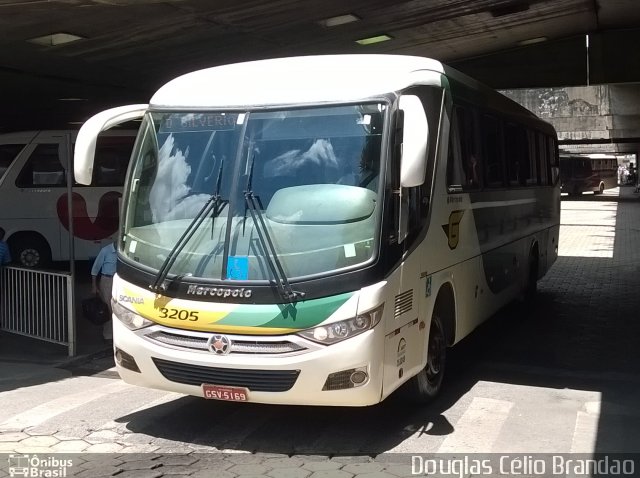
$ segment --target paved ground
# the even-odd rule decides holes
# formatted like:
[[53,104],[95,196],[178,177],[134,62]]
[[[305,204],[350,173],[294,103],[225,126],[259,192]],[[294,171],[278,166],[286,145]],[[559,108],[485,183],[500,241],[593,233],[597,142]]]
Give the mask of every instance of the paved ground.
[[[73,459],[67,476],[161,477],[175,474],[215,477],[377,477],[411,476],[410,454],[443,453],[607,453],[640,451],[640,372],[640,234],[640,203],[629,188],[619,198],[617,189],[597,198],[588,194],[577,200],[563,200],[560,258],[539,286],[539,297],[533,308],[515,304],[497,315],[451,351],[445,393],[429,408],[410,408],[394,398],[378,406],[361,409],[286,407],[224,403],[127,386],[118,379],[109,356],[79,363],[53,367],[0,360],[0,453]],[[16,466],[16,455],[11,463],[0,458],[0,477],[9,476],[8,465]]]

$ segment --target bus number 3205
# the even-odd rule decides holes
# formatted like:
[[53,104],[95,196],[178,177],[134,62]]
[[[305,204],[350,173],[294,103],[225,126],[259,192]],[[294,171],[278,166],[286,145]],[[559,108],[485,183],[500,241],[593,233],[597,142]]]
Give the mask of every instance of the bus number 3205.
[[181,320],[196,321],[199,319],[197,311],[193,311],[181,310],[170,308],[160,308],[160,318],[165,318]]

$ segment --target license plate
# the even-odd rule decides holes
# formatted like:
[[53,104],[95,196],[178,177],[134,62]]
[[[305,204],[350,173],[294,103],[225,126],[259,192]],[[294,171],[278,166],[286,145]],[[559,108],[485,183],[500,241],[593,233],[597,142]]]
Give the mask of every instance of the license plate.
[[239,387],[222,386],[206,384],[202,384],[204,398],[209,399],[231,401],[248,401],[248,389]]

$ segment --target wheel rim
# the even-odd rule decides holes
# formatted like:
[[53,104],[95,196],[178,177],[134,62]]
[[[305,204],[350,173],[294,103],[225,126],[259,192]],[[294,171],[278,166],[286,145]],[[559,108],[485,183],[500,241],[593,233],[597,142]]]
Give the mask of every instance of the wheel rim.
[[426,371],[427,379],[430,382],[434,382],[438,377],[442,370],[443,360],[442,351],[445,347],[443,334],[439,324],[434,322],[431,328],[428,349],[428,355]]
[[24,265],[28,267],[32,267],[36,265],[40,262],[40,253],[35,249],[32,248],[21,251],[20,256],[20,262]]

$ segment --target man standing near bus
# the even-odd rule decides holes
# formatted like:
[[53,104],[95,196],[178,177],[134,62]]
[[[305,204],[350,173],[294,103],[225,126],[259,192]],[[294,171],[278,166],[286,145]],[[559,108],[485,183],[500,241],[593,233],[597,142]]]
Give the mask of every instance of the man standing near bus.
[[106,304],[109,311],[109,320],[103,325],[103,336],[105,340],[112,340],[111,302],[113,277],[116,271],[117,255],[114,242],[111,242],[101,249],[93,264],[91,272],[92,278],[92,293],[99,296],[102,301]]
[[0,227],[0,267],[9,264],[11,261],[10,251],[8,245],[4,240],[5,234],[5,230]]

